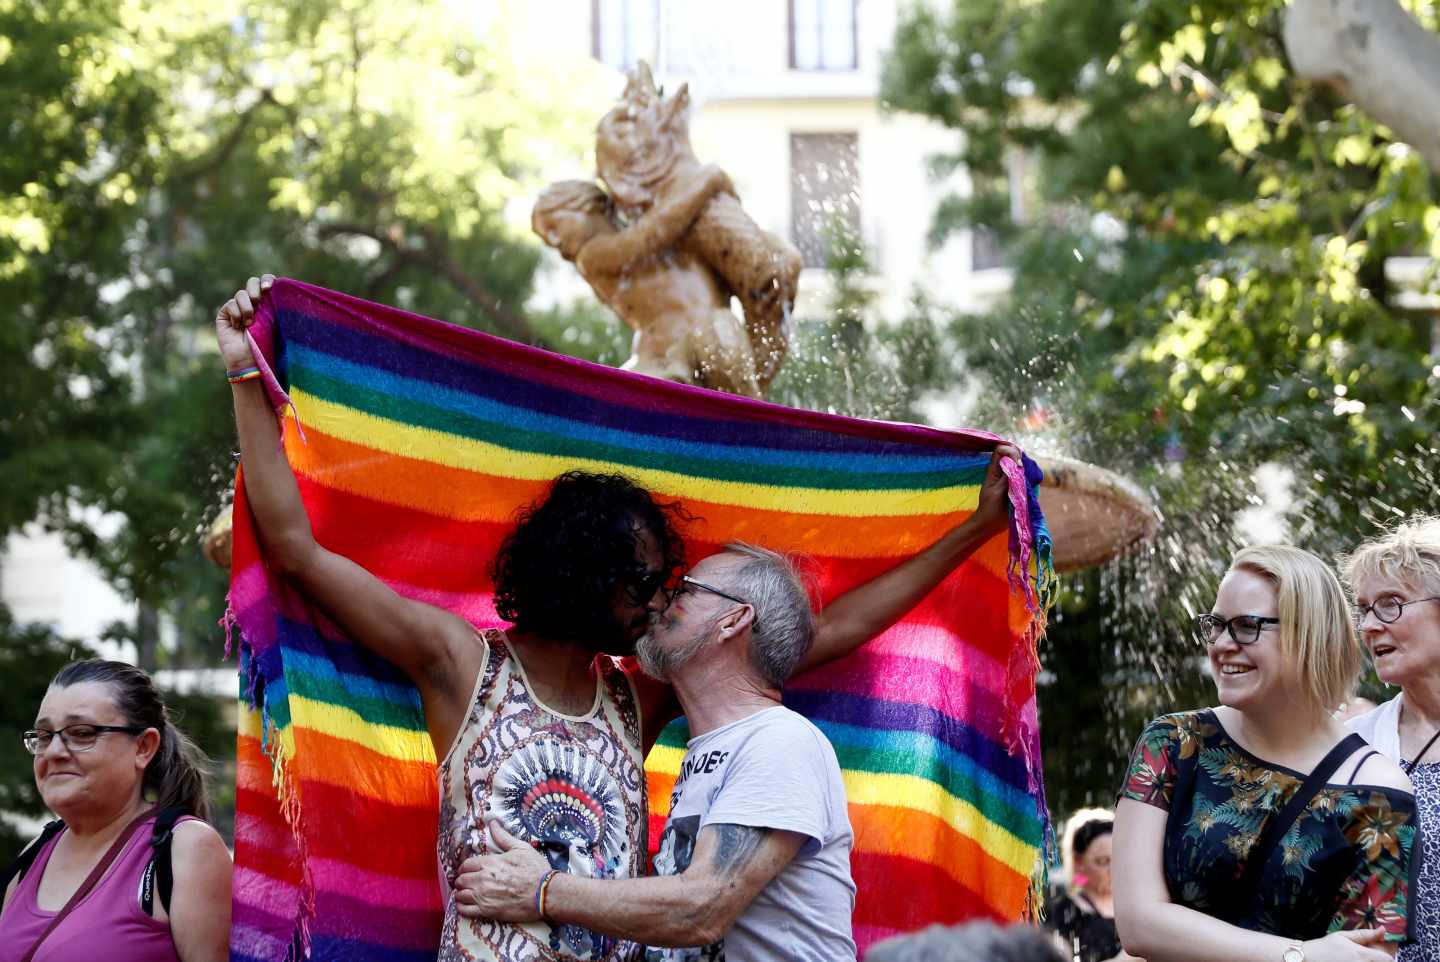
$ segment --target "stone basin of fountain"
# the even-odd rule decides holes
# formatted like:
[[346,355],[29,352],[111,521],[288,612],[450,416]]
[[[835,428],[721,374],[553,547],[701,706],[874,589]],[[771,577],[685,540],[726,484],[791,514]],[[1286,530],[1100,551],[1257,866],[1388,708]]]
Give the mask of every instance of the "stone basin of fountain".
[[1126,553],[1154,535],[1160,520],[1159,512],[1149,497],[1135,484],[1117,473],[1077,460],[1060,456],[1035,456],[1045,475],[1039,493],[1039,499],[1052,537],[1053,549],[1052,559],[1057,571],[1075,571],[1101,565]]

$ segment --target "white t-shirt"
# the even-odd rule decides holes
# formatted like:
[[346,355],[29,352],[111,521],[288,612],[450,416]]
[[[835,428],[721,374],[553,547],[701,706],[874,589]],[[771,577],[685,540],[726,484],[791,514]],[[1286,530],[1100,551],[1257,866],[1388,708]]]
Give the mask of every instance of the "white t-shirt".
[[709,824],[730,824],[789,831],[808,836],[795,857],[755,898],[720,942],[697,948],[648,948],[646,962],[841,962],[856,959],[851,925],[856,890],[849,867],[853,840],[841,772],[832,746],[815,725],[787,708],[776,705],[690,740],[672,796],[671,809],[654,863],[657,875],[681,874],[689,865],[698,834]]

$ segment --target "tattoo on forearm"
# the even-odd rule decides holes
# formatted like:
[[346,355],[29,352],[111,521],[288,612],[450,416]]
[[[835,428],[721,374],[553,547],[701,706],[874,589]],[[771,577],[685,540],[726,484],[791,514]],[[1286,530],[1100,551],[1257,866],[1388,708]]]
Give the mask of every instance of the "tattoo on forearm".
[[717,845],[711,862],[718,873],[728,875],[737,871],[747,863],[770,833],[770,829],[725,823],[710,825],[717,833]]

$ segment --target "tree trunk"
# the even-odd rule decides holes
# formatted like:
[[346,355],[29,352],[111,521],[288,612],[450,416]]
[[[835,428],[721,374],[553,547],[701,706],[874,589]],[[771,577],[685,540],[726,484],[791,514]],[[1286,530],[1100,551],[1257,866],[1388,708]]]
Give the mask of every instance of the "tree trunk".
[[137,665],[145,671],[153,674],[157,667],[157,651],[159,636],[159,613],[156,608],[141,602],[138,607],[136,622]]
[[1350,101],[1393,130],[1398,139],[1415,147],[1433,170],[1440,174],[1440,49],[1440,37],[1427,30],[1393,0],[1294,0],[1285,17],[1284,43],[1296,74],[1331,86]]

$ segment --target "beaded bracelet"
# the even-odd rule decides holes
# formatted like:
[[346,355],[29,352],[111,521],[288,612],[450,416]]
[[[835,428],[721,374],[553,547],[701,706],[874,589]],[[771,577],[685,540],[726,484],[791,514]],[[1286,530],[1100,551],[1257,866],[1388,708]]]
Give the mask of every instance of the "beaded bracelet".
[[537,886],[535,894],[535,905],[537,913],[545,922],[553,924],[553,920],[548,916],[545,903],[549,885],[560,872],[555,869],[549,869],[541,878]]
[[237,384],[249,380],[260,378],[262,374],[261,370],[255,366],[249,367],[227,372],[227,380],[232,384]]

